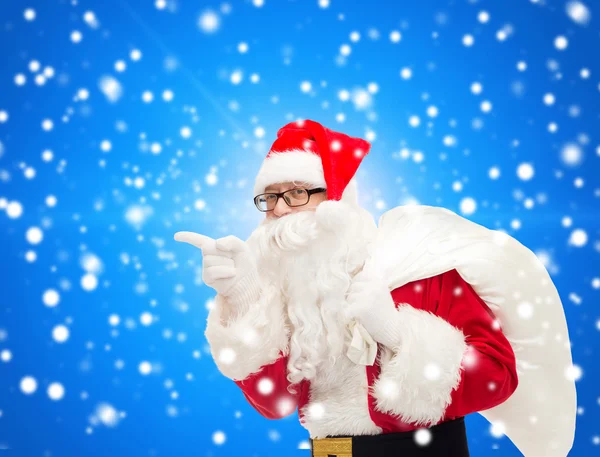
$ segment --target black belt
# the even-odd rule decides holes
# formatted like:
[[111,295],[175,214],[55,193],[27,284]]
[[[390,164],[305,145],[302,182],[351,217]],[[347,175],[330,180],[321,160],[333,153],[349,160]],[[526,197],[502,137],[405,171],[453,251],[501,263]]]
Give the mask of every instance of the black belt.
[[[469,457],[469,454],[464,417],[460,417],[425,429],[426,433],[418,430],[374,435],[348,436],[330,436],[326,438],[310,440],[311,457]],[[422,440],[423,436],[429,439]]]

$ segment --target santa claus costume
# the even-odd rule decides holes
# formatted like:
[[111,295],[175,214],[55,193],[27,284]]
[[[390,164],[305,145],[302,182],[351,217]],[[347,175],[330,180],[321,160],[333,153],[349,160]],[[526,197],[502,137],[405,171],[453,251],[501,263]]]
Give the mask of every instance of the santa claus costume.
[[531,251],[503,232],[490,230],[442,208],[427,206],[401,206],[384,213],[377,224],[358,204],[355,173],[370,149],[369,142],[333,131],[311,120],[289,123],[281,129],[258,174],[253,194],[262,194],[268,185],[291,181],[326,188],[328,201],[320,203],[315,211],[293,214],[261,225],[247,240],[258,262],[258,281],[236,298],[217,296],[208,318],[206,336],[219,371],[238,385],[249,403],[265,418],[278,419],[298,411],[301,424],[309,433],[313,457],[469,456],[464,416],[478,412],[506,434],[526,457],[564,457],[573,444],[576,407],[575,382],[566,375],[572,364],[566,321],[559,295],[543,265]]

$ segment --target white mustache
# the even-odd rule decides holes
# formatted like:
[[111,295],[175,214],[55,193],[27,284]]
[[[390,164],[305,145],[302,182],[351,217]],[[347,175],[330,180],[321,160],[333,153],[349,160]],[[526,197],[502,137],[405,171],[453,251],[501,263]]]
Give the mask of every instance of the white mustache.
[[257,230],[259,231],[259,240],[269,244],[266,248],[270,251],[271,249],[276,248],[282,251],[292,251],[309,245],[310,243],[318,238],[321,231],[314,211],[309,210],[291,214],[277,219],[269,220],[265,220]]

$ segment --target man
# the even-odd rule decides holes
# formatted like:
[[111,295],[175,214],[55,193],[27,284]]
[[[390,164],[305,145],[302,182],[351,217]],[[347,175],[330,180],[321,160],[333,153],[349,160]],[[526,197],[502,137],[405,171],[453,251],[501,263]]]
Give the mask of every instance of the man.
[[[218,292],[207,322],[206,337],[219,370],[238,385],[249,402],[261,415],[272,419],[283,418],[298,410],[301,425],[309,431],[313,457],[444,456],[469,456],[463,416],[475,412],[489,412],[488,418],[498,419],[515,444],[527,455],[564,455],[570,448],[573,398],[572,383],[545,381],[566,398],[551,412],[560,417],[535,436],[519,421],[530,420],[526,411],[500,410],[516,392],[522,374],[533,382],[528,370],[540,357],[518,372],[515,350],[533,351],[527,341],[508,341],[502,326],[510,324],[516,337],[522,335],[513,313],[501,312],[499,318],[462,275],[471,276],[492,303],[497,303],[488,286],[497,280],[490,280],[476,254],[468,254],[469,262],[462,261],[461,253],[486,252],[493,259],[507,250],[506,245],[496,250],[487,229],[432,207],[411,213],[400,207],[385,214],[378,227],[369,213],[358,206],[354,174],[371,147],[366,141],[327,129],[312,120],[289,123],[280,130],[255,181],[255,205],[267,215],[245,243],[232,235],[218,240],[188,232],[179,232],[174,237],[203,249],[203,281]],[[558,332],[563,324],[554,307],[546,317]],[[493,266],[494,274],[506,270],[499,259]],[[567,428],[557,440],[556,422]],[[520,389],[529,398],[532,382]],[[547,402],[543,391],[534,408]],[[563,349],[558,358],[562,362],[570,362]],[[521,257],[526,248],[511,247]],[[505,299],[513,291],[496,294]]]

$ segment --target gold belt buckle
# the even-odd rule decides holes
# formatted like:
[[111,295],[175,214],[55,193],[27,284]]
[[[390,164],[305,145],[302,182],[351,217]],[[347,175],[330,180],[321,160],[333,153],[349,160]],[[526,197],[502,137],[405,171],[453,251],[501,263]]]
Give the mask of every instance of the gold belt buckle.
[[338,457],[352,457],[352,437],[347,438],[331,438],[313,439],[312,441],[313,457],[329,457],[333,456]]

